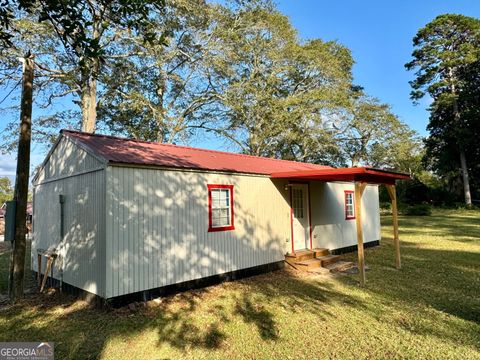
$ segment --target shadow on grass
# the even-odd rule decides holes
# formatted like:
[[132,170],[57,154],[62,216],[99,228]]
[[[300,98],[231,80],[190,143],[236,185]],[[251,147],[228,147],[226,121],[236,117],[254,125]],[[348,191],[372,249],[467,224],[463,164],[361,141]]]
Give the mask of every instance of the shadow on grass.
[[[392,237],[383,237],[379,247],[366,250],[366,262],[372,270],[367,273],[367,290],[383,303],[394,303],[405,304],[409,311],[414,313],[417,320],[426,320],[420,318],[432,316],[426,309],[432,309],[450,316],[447,326],[440,326],[428,321],[419,321],[412,325],[412,320],[398,319],[398,326],[413,333],[428,336],[433,336],[459,344],[469,344],[476,349],[480,349],[480,219],[458,218],[447,216],[432,216],[430,217],[401,217],[400,222],[400,231],[402,262],[402,269],[398,271],[394,268],[394,249]],[[390,233],[391,219],[382,216],[382,224],[389,227],[383,229]],[[346,278],[338,278],[342,282],[347,283],[351,280]],[[350,254],[351,259],[355,261],[356,254]],[[422,235],[431,236],[427,241]],[[435,242],[446,241],[441,245]],[[452,243],[459,242],[458,246]],[[469,243],[468,247],[464,244]]]
[[[252,342],[271,344],[283,340],[282,333],[286,314],[301,314],[300,318],[318,321],[336,321],[338,314],[331,311],[335,305],[340,305],[344,314],[356,311],[366,320],[390,321],[396,326],[415,335],[434,336],[447,343],[466,345],[480,350],[479,326],[480,322],[479,276],[480,252],[462,250],[461,243],[454,249],[435,247],[431,240],[427,243],[410,239],[409,228],[417,226],[427,232],[435,230],[450,219],[437,216],[424,219],[401,217],[402,259],[403,267],[399,272],[394,269],[394,250],[391,238],[385,237],[380,246],[366,250],[366,260],[371,270],[367,272],[367,286],[365,290],[357,289],[357,276],[338,276],[335,281],[325,281],[320,277],[305,276],[287,271],[281,271],[164,298],[159,306],[139,309],[133,312],[125,308],[109,311],[95,310],[76,300],[59,294],[49,294],[28,298],[16,306],[0,311],[0,341],[27,341],[40,340],[55,341],[58,358],[98,358],[117,345],[123,350],[125,344],[136,344],[138,337],[147,332],[155,334],[154,351],[162,352],[168,347],[183,353],[190,350],[223,351],[236,340],[233,328],[240,323],[252,330]],[[445,235],[447,240],[455,240],[462,237],[464,229],[461,225]],[[432,308],[436,312],[435,319],[429,322]],[[402,312],[397,317],[391,313],[398,308]],[[477,237],[478,230],[472,229],[472,236]],[[440,316],[437,312],[444,313],[447,317]],[[356,254],[346,256],[355,259]],[[343,291],[338,283],[345,285]]]
[[236,306],[235,313],[242,316],[244,321],[248,323],[254,323],[258,330],[260,337],[264,340],[274,340],[278,338],[278,330],[274,319],[274,315],[270,312],[266,310],[262,304],[257,303],[253,303],[248,295],[244,294],[237,302]]
[[[460,216],[453,214],[436,214],[431,216],[414,217],[410,216],[404,216],[400,217],[400,229],[403,236],[417,236],[423,232],[445,238],[450,241],[461,242],[475,242],[478,238],[480,241],[480,216],[468,215]],[[382,217],[382,221],[386,225],[391,225],[390,217]]]
[[85,304],[70,297],[53,292],[28,298],[13,307],[0,311],[0,341],[30,341],[43,339],[56,342],[56,354],[61,358],[68,357],[73,352],[76,357],[87,358],[100,357],[109,341],[128,341],[143,332],[153,330],[158,336],[157,347],[165,345],[183,351],[194,348],[212,350],[224,348],[231,335],[225,332],[225,325],[234,321],[252,325],[255,330],[252,336],[258,336],[261,341],[269,342],[278,340],[280,330],[276,319],[280,307],[289,312],[301,312],[313,314],[319,319],[330,319],[335,317],[327,311],[327,305],[336,302],[359,308],[363,305],[359,299],[334,291],[331,283],[313,282],[284,270],[251,278],[198,290],[194,290],[164,298],[159,306],[141,308],[133,312],[126,308],[114,310],[104,310],[92,309]]

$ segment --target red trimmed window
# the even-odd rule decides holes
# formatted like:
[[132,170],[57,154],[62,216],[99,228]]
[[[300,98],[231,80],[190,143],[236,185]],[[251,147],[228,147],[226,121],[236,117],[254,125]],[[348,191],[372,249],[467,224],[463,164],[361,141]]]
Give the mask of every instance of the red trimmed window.
[[234,230],[234,218],[233,185],[228,185],[208,184],[208,215],[209,225],[208,232]]
[[345,218],[346,220],[355,219],[355,214],[354,195],[354,191],[345,190]]

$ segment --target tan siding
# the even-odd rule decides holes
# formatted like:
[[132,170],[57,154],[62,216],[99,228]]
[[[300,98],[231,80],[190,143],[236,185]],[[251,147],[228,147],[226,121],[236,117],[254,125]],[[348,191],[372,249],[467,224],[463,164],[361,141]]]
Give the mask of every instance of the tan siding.
[[[53,181],[35,186],[34,221],[34,230],[32,246],[32,269],[37,270],[36,249],[57,249],[59,257],[55,265],[54,278],[61,279],[59,270],[63,263],[64,274],[63,280],[67,283],[104,297],[105,274],[105,170],[97,171]],[[59,197],[60,193],[65,196],[64,213],[64,222],[65,236],[62,242],[60,236],[60,208]]]
[[98,168],[103,165],[98,159],[90,155],[84,150],[80,148],[70,140],[68,138],[62,137],[42,169],[41,169],[36,182],[40,183],[48,179],[66,176],[92,169]]
[[[313,239],[313,246],[323,248],[334,249],[351,246],[357,244],[356,235],[356,225],[355,220],[345,220],[344,195],[345,190],[354,190],[354,183],[334,183],[312,182],[310,187],[311,191]],[[380,219],[379,210],[378,187],[374,185],[368,185],[365,190],[362,201],[362,217],[364,238],[364,242],[374,241],[380,239]]]
[[[284,195],[289,193],[283,189],[283,183],[274,184],[270,179],[263,177],[215,174],[118,167],[109,167],[107,171],[108,192],[107,197],[107,225],[107,265],[107,297],[111,297],[222,273],[282,260],[287,247],[285,240],[289,239],[288,204]],[[208,204],[207,183],[234,184],[235,231],[208,232]]]

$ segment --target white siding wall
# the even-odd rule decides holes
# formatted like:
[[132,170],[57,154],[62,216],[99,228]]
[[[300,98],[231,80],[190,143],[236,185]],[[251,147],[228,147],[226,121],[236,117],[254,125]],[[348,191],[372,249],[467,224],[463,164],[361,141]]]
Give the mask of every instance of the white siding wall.
[[38,175],[37,182],[42,182],[48,179],[56,178],[65,176],[91,169],[98,168],[104,165],[99,160],[91,155],[84,150],[80,148],[71,140],[65,137],[62,137],[54,150],[41,170]]
[[[290,238],[289,207],[283,182],[273,182],[268,178],[262,177],[119,167],[107,167],[107,282],[107,298],[251,267],[283,260]],[[208,232],[208,201],[207,184],[234,184],[235,231]]]
[[[63,267],[65,282],[106,298],[159,287],[283,260],[284,254],[291,250],[289,191],[285,189],[286,180],[271,181],[268,177],[109,166],[104,171],[102,163],[63,137],[38,177],[34,189],[34,230],[32,246],[32,269],[37,270],[36,249],[56,248],[60,256],[55,266],[54,278],[60,279],[59,268]],[[311,182],[310,191],[314,247],[335,249],[356,244],[355,220],[345,220],[344,205],[344,190],[353,190],[353,183],[333,183]],[[208,232],[208,199],[207,184],[234,184],[235,231]],[[363,197],[364,242],[380,240],[380,222],[377,186],[367,186]],[[60,240],[60,210],[59,195],[64,195],[65,237]]]
[[[356,231],[356,223],[355,219],[345,220],[344,193],[345,190],[354,190],[354,183],[332,183],[312,182],[310,186],[311,191],[311,195],[313,238],[313,246],[321,248],[335,249],[355,245],[357,244]],[[362,199],[362,219],[364,238],[364,242],[380,240],[380,220],[379,209],[378,186],[374,185],[368,185],[365,190]]]
[[[37,249],[56,249],[59,255],[54,268],[54,278],[60,279],[60,267],[63,267],[63,281],[67,283],[101,296],[105,296],[105,170],[98,170],[79,175],[52,180],[38,181],[34,187],[34,223],[32,247],[32,269],[37,271]],[[95,159],[88,159],[89,155],[79,148],[70,148],[70,142],[63,142],[67,145],[68,151],[62,146],[57,147],[52,155],[59,170],[54,167],[48,174],[56,177],[61,173],[65,174],[66,169],[72,173],[89,169],[86,165],[98,168],[99,162]],[[64,227],[65,237],[61,242],[60,229],[60,210],[59,195],[65,195],[64,212]],[[46,259],[42,259],[43,273],[45,268]],[[74,166],[78,158],[79,170]],[[72,164],[67,166],[62,162],[62,155],[65,163]]]

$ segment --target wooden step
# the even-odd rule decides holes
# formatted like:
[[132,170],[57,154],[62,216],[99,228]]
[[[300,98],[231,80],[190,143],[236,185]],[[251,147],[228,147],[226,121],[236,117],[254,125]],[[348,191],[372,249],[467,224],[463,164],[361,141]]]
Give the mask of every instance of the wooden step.
[[318,258],[319,257],[323,256],[330,255],[330,253],[329,249],[323,248],[316,248],[312,250],[314,254],[314,257]]
[[297,263],[306,260],[312,259],[315,257],[315,253],[313,251],[309,250],[302,250],[294,253],[290,253],[285,256],[285,258],[291,262]]
[[324,267],[328,265],[332,264],[340,260],[340,256],[338,255],[327,255],[319,257],[316,259],[319,260],[321,262],[321,266]]
[[316,259],[308,259],[310,260],[306,260],[299,262],[298,262],[294,265],[296,265],[298,269],[306,271],[313,269],[318,268],[322,266],[322,262],[320,260]]

